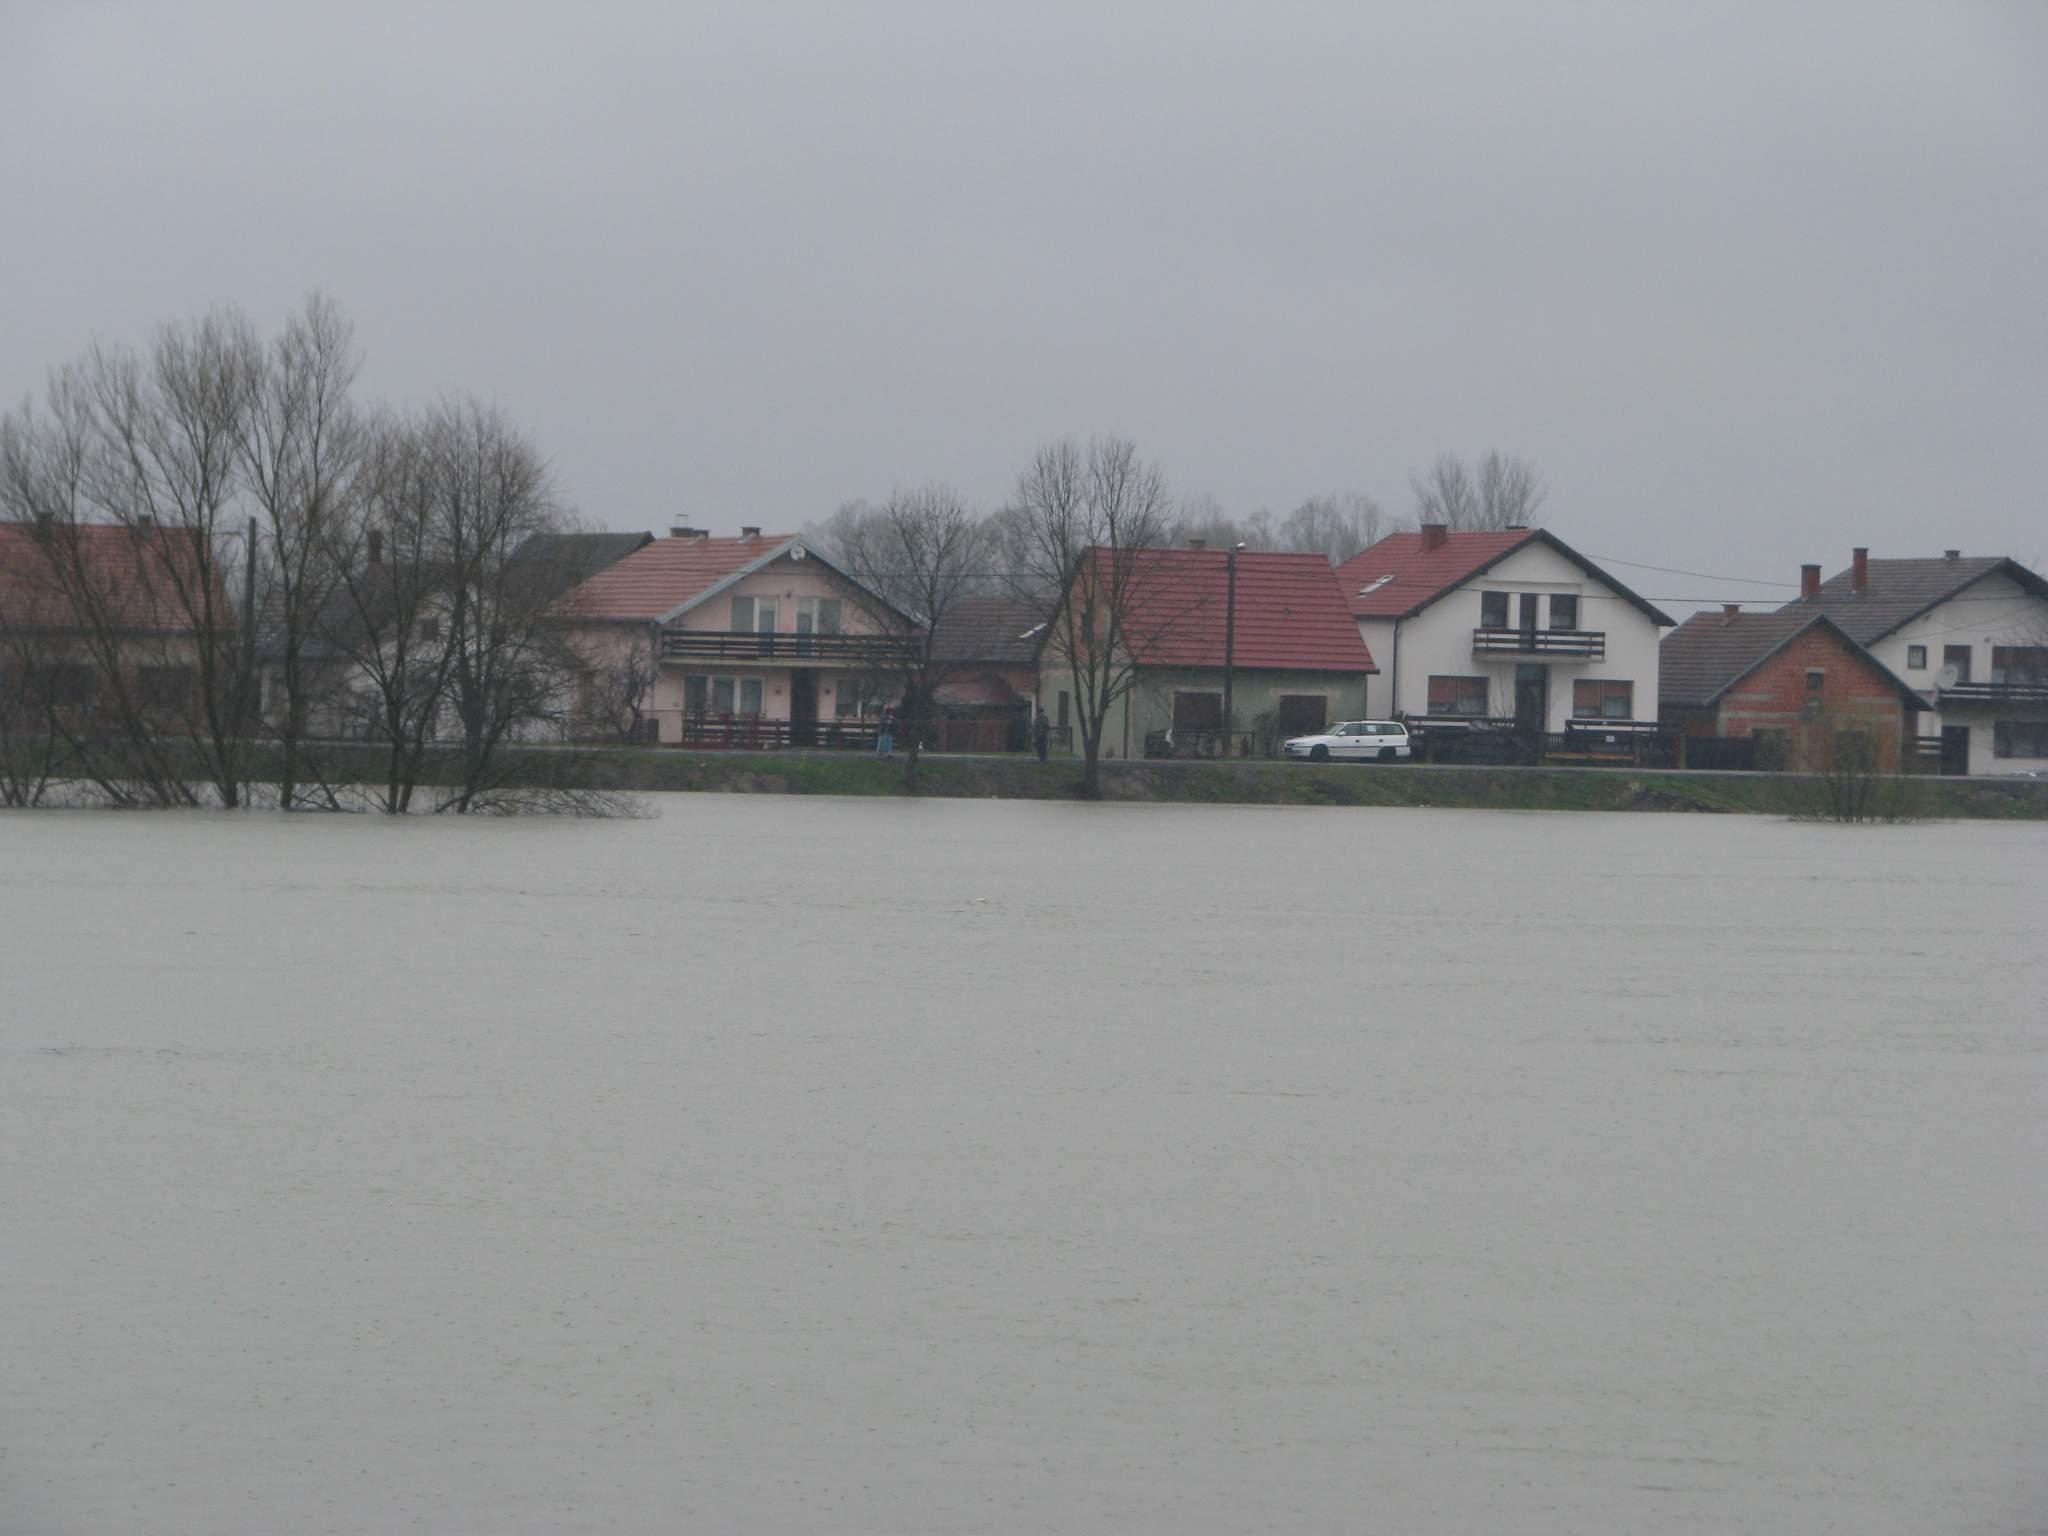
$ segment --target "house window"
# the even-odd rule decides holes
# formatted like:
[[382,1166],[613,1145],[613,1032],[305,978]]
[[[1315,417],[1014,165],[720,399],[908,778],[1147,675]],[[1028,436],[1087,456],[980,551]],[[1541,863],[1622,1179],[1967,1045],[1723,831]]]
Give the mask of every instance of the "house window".
[[878,686],[871,680],[854,677],[842,677],[837,680],[835,687],[835,717],[842,719],[866,718],[875,713],[878,696]]
[[1459,676],[1431,675],[1428,680],[1428,713],[1434,716],[1458,716],[1483,717],[1487,714],[1488,680],[1483,676]]
[[1633,718],[1633,683],[1629,680],[1578,679],[1574,681],[1572,714],[1575,718],[1592,719],[1628,720]]
[[1328,720],[1328,700],[1326,695],[1281,695],[1277,701],[1276,726],[1279,732],[1288,736],[1312,734],[1322,731]]
[[748,597],[734,597],[731,604],[731,629],[736,632],[775,633],[777,628],[777,605],[773,600]]
[[692,677],[685,679],[685,707],[687,712],[726,715],[758,715],[762,712],[763,684],[759,677]]
[[1923,645],[1912,645],[1907,648],[1907,669],[1912,670],[1925,670],[1927,666],[1927,647]]
[[842,604],[840,599],[808,597],[797,599],[795,620],[797,634],[816,634],[835,635],[841,633]]
[[1993,728],[1993,756],[2000,758],[2048,758],[2048,721],[1995,721]]
[[73,708],[91,704],[97,692],[97,678],[93,668],[83,664],[62,663],[34,668],[32,672],[32,688],[49,707]]
[[1578,625],[1579,598],[1575,595],[1553,594],[1550,600],[1551,628],[1561,631],[1575,631]]
[[1806,673],[1806,690],[1808,694],[1819,694],[1824,690],[1825,682],[1825,669],[1809,669]]
[[1950,645],[1943,648],[1943,669],[1954,667],[1957,682],[1968,682],[1971,677],[1972,646],[1967,645]]
[[1175,732],[1210,733],[1222,730],[1222,697],[1220,692],[1177,692],[1173,696],[1172,724]]
[[1506,628],[1508,624],[1508,592],[1487,591],[1481,593],[1481,628]]
[[2018,684],[2035,685],[2048,683],[2048,646],[1994,646],[1992,653],[1991,681],[1996,684]]
[[193,668],[184,666],[139,667],[136,676],[138,703],[147,710],[182,713],[189,708],[193,696],[194,680]]

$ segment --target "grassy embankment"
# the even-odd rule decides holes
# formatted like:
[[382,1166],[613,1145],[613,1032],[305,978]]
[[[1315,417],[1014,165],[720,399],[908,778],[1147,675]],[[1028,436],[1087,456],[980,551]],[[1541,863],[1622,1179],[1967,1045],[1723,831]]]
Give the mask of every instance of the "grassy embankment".
[[[1162,802],[1788,814],[1801,781],[1773,777],[1574,769],[1424,768],[1255,762],[1171,764],[1117,760],[1103,765],[1105,799]],[[551,782],[625,791],[678,791],[886,796],[902,793],[903,765],[862,755],[692,752],[669,748],[525,753],[521,760]],[[1058,760],[1042,766],[1029,757],[1003,760],[926,758],[920,766],[918,793],[935,798],[1072,798],[1079,784],[1078,766]],[[1912,780],[1916,814],[1935,818],[2048,819],[2048,781],[1928,778]]]

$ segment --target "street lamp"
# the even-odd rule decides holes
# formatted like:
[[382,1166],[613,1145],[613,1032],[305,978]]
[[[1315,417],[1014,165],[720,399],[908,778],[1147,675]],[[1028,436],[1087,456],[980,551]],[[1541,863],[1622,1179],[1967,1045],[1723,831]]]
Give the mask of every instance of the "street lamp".
[[1240,541],[1227,553],[1227,588],[1223,699],[1222,703],[1223,755],[1229,757],[1231,749],[1233,714],[1235,599],[1238,556],[1247,547]]

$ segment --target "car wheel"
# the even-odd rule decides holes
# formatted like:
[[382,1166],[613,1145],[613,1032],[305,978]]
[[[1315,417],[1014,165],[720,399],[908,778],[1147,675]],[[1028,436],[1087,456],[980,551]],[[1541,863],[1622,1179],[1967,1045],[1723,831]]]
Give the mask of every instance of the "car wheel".
[[1377,760],[1384,763],[1394,761],[1396,756],[1395,748],[1389,747],[1384,747],[1377,753]]
[[1329,750],[1326,745],[1318,744],[1311,749],[1310,756],[1311,761],[1320,762],[1328,761],[1329,755]]

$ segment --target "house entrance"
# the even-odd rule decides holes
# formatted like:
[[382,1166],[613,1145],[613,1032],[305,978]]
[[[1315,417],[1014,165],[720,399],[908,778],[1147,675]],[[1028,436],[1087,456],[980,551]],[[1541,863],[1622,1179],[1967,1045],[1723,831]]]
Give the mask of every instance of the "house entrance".
[[1941,733],[1940,774],[1948,776],[1967,776],[1969,769],[1970,730],[1968,726],[1943,726]]
[[1548,668],[1540,664],[1521,664],[1516,667],[1515,686],[1515,729],[1518,735],[1533,738],[1543,735],[1547,719]]
[[804,669],[792,670],[790,688],[790,738],[792,746],[807,746],[815,744],[818,703],[817,678],[815,672]]

